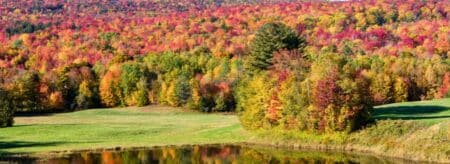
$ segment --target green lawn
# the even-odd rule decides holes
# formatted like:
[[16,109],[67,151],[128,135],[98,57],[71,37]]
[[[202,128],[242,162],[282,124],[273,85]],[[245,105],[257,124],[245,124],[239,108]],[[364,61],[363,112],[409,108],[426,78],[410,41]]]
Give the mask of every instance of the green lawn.
[[44,152],[49,151],[100,148],[131,147],[184,144],[215,143],[230,143],[246,141],[249,136],[241,127],[236,116],[228,114],[207,114],[183,110],[179,108],[156,106],[151,106],[140,108],[134,107],[126,108],[100,109],[88,110],[70,113],[47,115],[49,116],[15,117],[15,127],[0,129],[0,153]]
[[411,120],[423,122],[427,123],[431,125],[437,123],[447,120],[450,120],[450,99],[448,98],[446,99],[435,100],[429,101],[425,101],[411,102],[391,104],[376,107],[373,114],[375,116],[372,118],[379,120]]

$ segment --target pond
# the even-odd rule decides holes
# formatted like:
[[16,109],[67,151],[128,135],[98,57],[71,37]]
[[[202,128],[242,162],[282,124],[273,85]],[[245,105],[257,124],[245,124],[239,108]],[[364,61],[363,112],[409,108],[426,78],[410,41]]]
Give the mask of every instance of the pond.
[[18,158],[2,159],[7,162],[30,163],[70,163],[75,164],[94,163],[128,163],[132,164],[145,163],[184,163],[188,164],[193,163],[215,163],[219,164],[234,163],[298,163],[341,163],[339,164],[347,163],[351,164],[356,163],[372,164],[404,163],[411,163],[411,161],[402,161],[398,159],[388,159],[380,157],[332,152],[325,152],[298,150],[287,150],[269,147],[255,146],[225,145],[200,145],[196,146],[175,146],[148,148],[140,148],[120,150],[89,151],[60,155],[59,157],[44,159]]

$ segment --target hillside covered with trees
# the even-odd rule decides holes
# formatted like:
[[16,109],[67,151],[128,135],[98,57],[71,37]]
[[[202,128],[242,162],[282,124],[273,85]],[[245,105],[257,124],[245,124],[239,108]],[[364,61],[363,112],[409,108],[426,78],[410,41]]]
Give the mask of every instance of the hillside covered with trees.
[[250,130],[279,128],[290,130],[323,132],[352,131],[366,124],[374,105],[450,97],[450,28],[449,21],[450,3],[446,1],[431,0],[418,2],[405,0],[389,1],[338,2],[293,2],[283,1],[270,3],[247,1],[192,1],[188,0],[160,2],[122,1],[92,1],[85,3],[31,1],[5,2],[0,6],[0,106],[1,126],[12,126],[12,112],[24,113],[60,112],[102,107],[133,106],[143,106],[151,104],[163,104],[173,106],[182,106],[205,112],[217,112],[236,111],[243,126]]

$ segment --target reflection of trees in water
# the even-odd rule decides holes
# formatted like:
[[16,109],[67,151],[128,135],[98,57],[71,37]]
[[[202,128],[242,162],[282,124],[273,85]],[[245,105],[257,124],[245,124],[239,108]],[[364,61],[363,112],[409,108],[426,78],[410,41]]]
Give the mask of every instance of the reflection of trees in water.
[[62,158],[52,159],[48,161],[44,161],[41,163],[125,163],[381,163],[390,163],[387,161],[383,161],[377,158],[373,157],[350,155],[339,153],[311,152],[290,151],[270,148],[255,148],[244,146],[227,146],[212,145],[208,146],[171,147],[121,151],[87,152],[69,155],[68,157]]

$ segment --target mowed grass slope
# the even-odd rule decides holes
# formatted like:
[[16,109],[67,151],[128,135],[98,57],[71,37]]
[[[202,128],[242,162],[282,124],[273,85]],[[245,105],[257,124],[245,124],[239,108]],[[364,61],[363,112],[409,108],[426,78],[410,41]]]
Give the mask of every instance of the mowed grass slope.
[[376,107],[373,113],[373,118],[377,120],[410,120],[428,123],[430,125],[444,121],[450,120],[450,98],[443,99],[428,101],[422,101],[390,104]]
[[450,99],[440,99],[440,100],[400,103],[380,106],[375,109],[374,118],[377,122],[362,130],[352,134],[348,142],[357,145],[363,150],[385,155],[405,158],[417,160],[428,160],[446,163],[450,163]]
[[193,144],[218,143],[232,143],[246,141],[249,135],[242,129],[236,116],[227,114],[207,114],[184,110],[177,108],[158,106],[151,106],[142,108],[132,107],[128,108],[98,109],[44,116],[16,117],[14,127],[8,128],[0,129],[0,153],[29,153],[66,150],[104,148],[168,145]]

